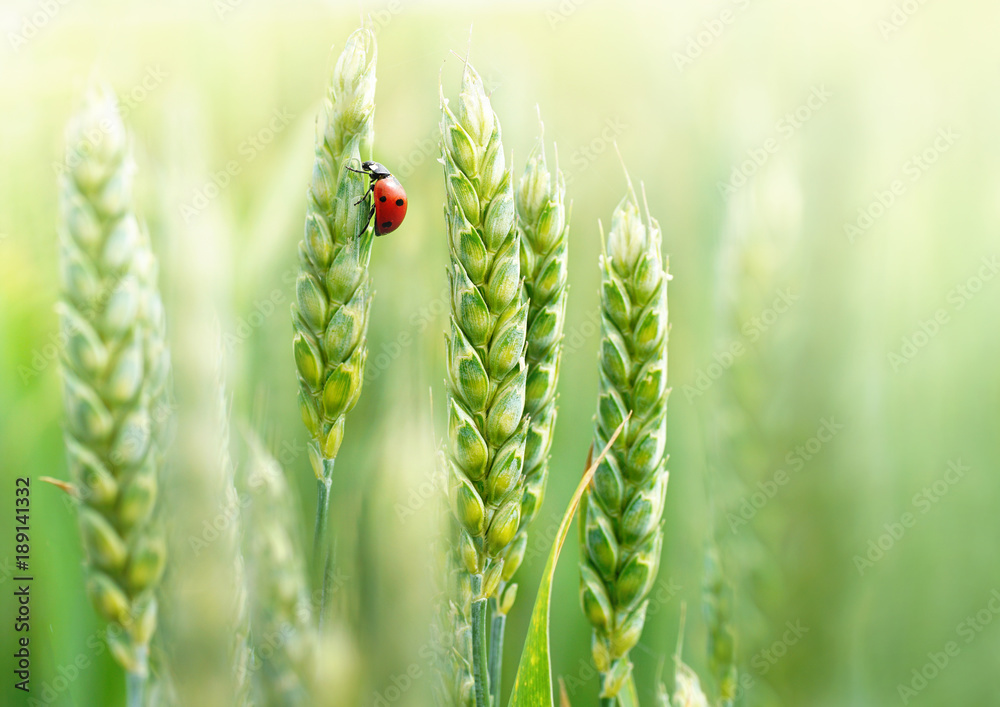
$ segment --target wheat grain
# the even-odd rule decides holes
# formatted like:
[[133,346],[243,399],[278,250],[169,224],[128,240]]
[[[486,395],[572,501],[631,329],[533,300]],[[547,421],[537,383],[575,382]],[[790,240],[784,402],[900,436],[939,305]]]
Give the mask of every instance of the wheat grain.
[[87,558],[87,590],[99,614],[112,625],[107,637],[114,656],[129,674],[130,704],[140,699],[148,669],[148,646],[156,625],[157,603],[154,594],[164,567],[167,547],[155,518],[162,435],[169,406],[164,405],[170,358],[164,344],[165,317],[156,285],[157,266],[146,235],[133,210],[132,189],[134,170],[127,134],[110,89],[90,89],[67,131],[67,166],[60,183],[60,256],[62,295],[58,309],[65,342],[62,354],[63,384],[66,412],[65,434],[70,470],[79,493],[79,523]]
[[602,448],[630,411],[633,416],[597,470],[581,507],[581,598],[584,612],[594,628],[591,654],[602,677],[601,692],[602,704],[613,704],[632,670],[628,655],[642,633],[647,604],[646,597],[656,578],[662,542],[661,524],[667,481],[665,452],[667,388],[667,276],[661,254],[659,225],[647,213],[643,221],[632,186],[615,211],[601,264],[602,335],[599,358],[599,395],[594,438],[595,448]]

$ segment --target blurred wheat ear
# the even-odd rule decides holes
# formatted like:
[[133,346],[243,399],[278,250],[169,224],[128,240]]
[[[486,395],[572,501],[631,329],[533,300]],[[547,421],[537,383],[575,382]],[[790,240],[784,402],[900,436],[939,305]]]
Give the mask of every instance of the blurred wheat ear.
[[127,133],[116,106],[116,99],[108,89],[94,88],[87,93],[82,108],[68,125],[65,169],[61,178],[59,244],[62,296],[58,308],[65,345],[62,352],[68,462],[79,497],[79,523],[87,560],[87,590],[99,614],[111,624],[108,637],[112,653],[127,673],[128,705],[142,704],[148,670],[148,650],[157,619],[155,592],[165,565],[166,549],[163,533],[155,519],[162,451],[161,446],[169,408],[164,397],[170,364],[165,342],[165,317],[156,284],[157,264],[146,235],[135,214],[132,199],[133,165]]
[[630,182],[628,193],[614,212],[601,261],[601,298],[602,320],[599,359],[599,393],[594,438],[594,448],[602,448],[630,411],[633,415],[595,474],[580,509],[581,599],[585,615],[593,626],[592,657],[601,675],[601,704],[612,707],[631,676],[629,653],[640,639],[648,603],[646,599],[657,575],[662,543],[662,520],[668,476],[665,466],[668,325],[666,264],[661,256],[661,233],[658,223],[646,212],[644,220]]
[[736,698],[738,676],[735,661],[735,628],[733,620],[733,593],[732,586],[723,571],[717,546],[714,539],[706,550],[703,595],[703,608],[708,632],[707,649],[709,670],[713,678],[718,696],[719,707],[732,707]]
[[248,461],[244,468],[241,484],[247,497],[247,526],[253,530],[244,539],[249,570],[249,586],[254,648],[258,663],[256,674],[256,704],[284,707],[308,704],[303,677],[309,669],[309,660],[316,647],[309,623],[311,614],[304,565],[295,531],[296,519],[294,504],[282,468],[255,434],[247,429],[245,435]]
[[[796,341],[779,338],[788,331],[783,320],[748,349],[709,393],[716,412],[706,422],[711,457],[709,491],[714,509],[713,532],[717,546],[716,560],[721,574],[718,591],[725,593],[731,605],[725,617],[710,615],[710,665],[721,641],[723,654],[727,649],[719,620],[725,619],[730,631],[739,630],[739,644],[729,646],[732,676],[738,671],[749,672],[751,657],[775,640],[774,627],[784,624],[789,595],[775,549],[776,541],[754,517],[745,518],[740,506],[761,480],[770,478],[774,471],[770,450],[793,448],[800,440],[786,420],[782,405],[788,399],[777,383],[790,378],[784,373],[794,361]],[[792,166],[795,162],[782,161],[759,180],[728,199],[716,266],[714,339],[718,351],[744,340],[744,327],[771,307],[775,296],[796,281],[789,277],[801,237],[801,192]],[[781,705],[781,700],[771,683],[773,674],[759,675],[746,690],[744,699],[754,704]],[[784,435],[773,433],[774,423],[762,424],[761,420],[780,420],[785,423]],[[768,511],[775,512],[782,504],[778,500]],[[724,687],[727,679],[718,673],[716,677]]]
[[[294,331],[293,352],[299,380],[299,403],[303,420],[313,440],[311,456],[318,483],[318,493],[313,568],[317,587],[322,587],[327,559],[326,525],[334,462],[343,440],[345,417],[360,397],[367,351],[367,332],[372,294],[368,267],[373,234],[366,221],[367,205],[361,200],[367,188],[367,177],[350,169],[360,169],[362,153],[369,157],[373,138],[376,49],[374,33],[368,29],[359,29],[349,37],[332,73],[324,113],[317,122],[316,156],[308,197],[304,236],[299,245],[300,269],[292,312]],[[322,621],[322,604],[316,618]]]

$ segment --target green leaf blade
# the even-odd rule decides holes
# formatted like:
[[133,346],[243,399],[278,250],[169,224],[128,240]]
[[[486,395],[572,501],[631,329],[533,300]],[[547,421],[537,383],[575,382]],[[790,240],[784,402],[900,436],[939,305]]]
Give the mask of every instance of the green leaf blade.
[[547,560],[533,610],[513,689],[508,707],[554,707],[549,642],[549,621],[551,598],[551,587],[554,577],[556,564],[581,498],[597,467],[603,459],[625,425],[623,420],[596,460],[589,464],[563,516]]

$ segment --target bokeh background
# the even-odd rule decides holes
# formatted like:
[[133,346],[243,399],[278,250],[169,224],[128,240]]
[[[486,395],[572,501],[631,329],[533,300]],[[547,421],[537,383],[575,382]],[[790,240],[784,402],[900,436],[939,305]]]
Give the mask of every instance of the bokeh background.
[[[379,51],[375,157],[401,178],[411,198],[405,226],[376,243],[368,376],[338,460],[333,517],[344,566],[341,605],[356,633],[364,668],[361,705],[373,705],[414,666],[420,677],[391,704],[427,704],[433,667],[426,659],[434,581],[434,452],[442,427],[446,248],[438,148],[438,82],[455,97],[466,47],[490,88],[514,169],[519,172],[543,122],[550,162],[555,141],[572,203],[569,312],[549,494],[532,536],[508,636],[508,689],[551,534],[584,466],[595,408],[599,233],[627,186],[614,143],[662,226],[671,269],[670,471],[663,560],[642,643],[633,651],[640,694],[650,705],[660,664],[668,687],[682,604],[687,608],[683,655],[709,684],[701,590],[707,543],[714,537],[734,593],[734,627],[751,705],[1000,705],[995,675],[1000,647],[997,546],[1000,301],[1000,86],[999,5],[973,0],[805,0],[428,2],[5,0],[0,11],[0,657],[2,704],[123,705],[122,677],[100,641],[101,628],[82,591],[81,551],[73,514],[57,489],[35,482],[40,474],[66,478],[57,354],[56,169],[63,147],[63,127],[90,80],[104,79],[119,93],[134,140],[139,207],[158,251],[172,337],[190,347],[179,359],[214,355],[215,344],[183,337],[188,287],[218,313],[227,352],[234,424],[255,418],[298,493],[305,528],[315,494],[295,398],[289,308],[312,156],[313,125],[333,60],[364,12],[377,30]],[[571,540],[556,574],[552,658],[574,705],[597,704],[587,628],[578,609],[576,546]],[[17,476],[32,477],[32,703],[13,690],[13,487]],[[194,262],[204,281],[200,290],[185,274]],[[932,667],[950,641],[956,645],[945,666]]]

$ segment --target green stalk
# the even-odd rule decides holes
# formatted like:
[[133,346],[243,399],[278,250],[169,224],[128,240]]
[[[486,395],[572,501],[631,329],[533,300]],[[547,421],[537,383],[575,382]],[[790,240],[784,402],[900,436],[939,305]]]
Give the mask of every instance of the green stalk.
[[332,482],[332,475],[335,459],[323,460],[324,473],[322,478],[317,479],[317,499],[313,546],[313,566],[315,574],[314,587],[321,589],[320,602],[316,614],[316,621],[317,627],[321,627],[327,603],[327,560],[329,555],[328,528],[329,505]]
[[[471,602],[472,626],[472,642],[473,674],[475,682],[475,691],[476,707],[490,707],[490,687],[488,666],[486,625],[487,605],[488,600],[483,596]],[[482,575],[473,575],[472,587],[474,595],[478,595],[482,589]]]
[[136,666],[126,672],[126,701],[127,707],[143,707],[145,703],[145,691],[148,675],[148,647],[142,646],[136,652]]
[[489,670],[494,704],[499,706],[501,698],[503,649],[506,620],[506,614],[498,611],[496,606],[493,606],[494,613],[491,626],[490,639]]

